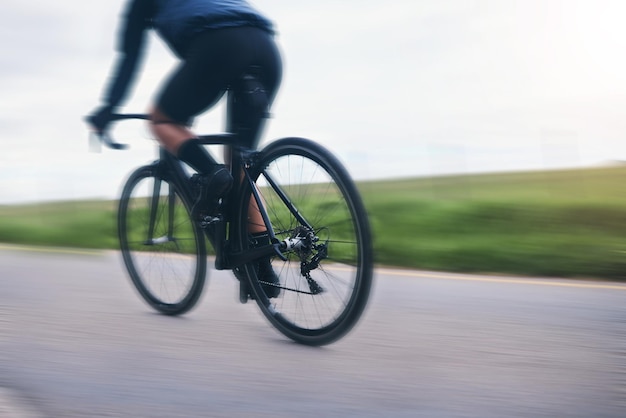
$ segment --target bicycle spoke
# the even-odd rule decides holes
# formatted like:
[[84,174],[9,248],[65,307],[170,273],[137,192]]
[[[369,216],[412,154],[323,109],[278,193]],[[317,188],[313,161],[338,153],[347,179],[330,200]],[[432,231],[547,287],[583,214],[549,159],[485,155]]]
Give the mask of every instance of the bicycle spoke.
[[275,299],[264,298],[263,290],[252,283],[257,292],[259,305],[270,321],[280,330],[297,341],[313,344],[329,343],[348,331],[357,320],[365,305],[371,284],[372,266],[369,232],[364,210],[354,187],[341,167],[329,154],[316,145],[304,140],[290,139],[269,146],[260,165],[264,169],[257,174],[256,184],[275,235],[280,240],[289,240],[291,250],[285,254],[286,262],[277,258],[272,261],[273,270],[280,279],[281,294]]
[[154,171],[147,167],[136,171],[127,183],[120,201],[119,222],[120,241],[125,262],[136,288],[146,301],[157,310],[169,314],[180,314],[191,308],[196,302],[203,287],[206,261],[203,237],[197,227],[191,220],[188,209],[174,187],[168,182],[154,176]]

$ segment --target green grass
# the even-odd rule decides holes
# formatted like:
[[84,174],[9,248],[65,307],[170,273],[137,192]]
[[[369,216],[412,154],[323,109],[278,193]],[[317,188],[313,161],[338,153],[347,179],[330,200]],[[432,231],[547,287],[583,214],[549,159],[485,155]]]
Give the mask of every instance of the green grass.
[[[626,199],[622,184],[626,176],[626,166],[594,169],[426,178],[359,183],[372,224],[375,238],[375,256],[377,264],[446,271],[516,274],[547,276],[600,278],[622,280],[626,278]],[[115,221],[115,202],[91,201],[87,202],[68,202],[21,206],[0,206],[0,242],[92,248],[116,248]]]
[[116,224],[116,208],[115,203],[108,201],[73,201],[31,205],[9,206],[0,206],[0,242],[21,244],[103,249],[117,247]]
[[429,269],[468,272],[485,272],[572,277],[594,277],[621,279],[626,278],[626,196],[621,182],[626,178],[626,167],[614,168],[433,178],[363,184],[362,189],[375,232],[378,263]]

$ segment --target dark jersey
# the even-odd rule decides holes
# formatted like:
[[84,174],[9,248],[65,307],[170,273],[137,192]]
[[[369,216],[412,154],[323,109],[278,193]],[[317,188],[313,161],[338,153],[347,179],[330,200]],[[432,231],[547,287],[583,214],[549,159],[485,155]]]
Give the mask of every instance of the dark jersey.
[[118,46],[119,51],[122,55],[105,99],[106,104],[112,107],[117,106],[123,99],[134,75],[144,47],[146,29],[154,28],[177,56],[184,59],[189,44],[199,34],[212,29],[242,26],[252,26],[273,33],[273,27],[271,22],[255,10],[244,0],[131,0],[126,11]]
[[237,26],[252,26],[272,32],[272,24],[249,5],[246,1],[238,0],[154,0],[156,7],[153,19],[154,27],[177,55],[183,58],[190,40],[199,33],[212,29]]

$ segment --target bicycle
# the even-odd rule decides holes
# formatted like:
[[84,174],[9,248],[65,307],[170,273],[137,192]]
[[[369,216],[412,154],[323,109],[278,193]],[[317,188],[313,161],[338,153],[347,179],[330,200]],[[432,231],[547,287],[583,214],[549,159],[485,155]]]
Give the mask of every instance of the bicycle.
[[[276,140],[260,150],[246,149],[236,145],[239,132],[199,136],[204,145],[230,145],[232,150],[231,173],[241,179],[219,203],[217,211],[195,220],[191,211],[198,192],[193,185],[193,177],[178,159],[161,147],[158,160],[135,170],[128,178],[120,197],[118,211],[118,237],[124,262],[133,284],[143,299],[158,312],[169,315],[183,314],[195,306],[202,292],[207,272],[207,256],[206,237],[213,248],[216,270],[232,270],[240,283],[240,302],[255,300],[263,314],[275,328],[287,337],[299,343],[318,346],[334,342],[350,331],[360,318],[367,304],[373,280],[373,258],[371,234],[367,214],[357,189],[343,165],[326,149],[314,142],[301,138],[287,138]],[[250,199],[254,199],[261,212],[269,237],[269,245],[255,246],[247,231]],[[280,279],[280,284],[262,282],[257,276],[255,260],[270,256],[272,267]],[[127,145],[116,143],[107,134],[99,136],[103,143],[112,149],[124,149]],[[115,114],[112,120],[147,119],[143,114]],[[279,287],[279,297],[269,298],[265,292],[269,285]]]

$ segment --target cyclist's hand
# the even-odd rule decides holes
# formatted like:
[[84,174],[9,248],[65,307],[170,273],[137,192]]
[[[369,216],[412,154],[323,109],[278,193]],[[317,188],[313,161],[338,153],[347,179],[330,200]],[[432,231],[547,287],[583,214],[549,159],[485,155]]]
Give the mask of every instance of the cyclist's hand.
[[96,133],[101,134],[104,132],[111,121],[111,116],[113,112],[113,108],[109,106],[104,106],[99,108],[85,119],[89,123]]

